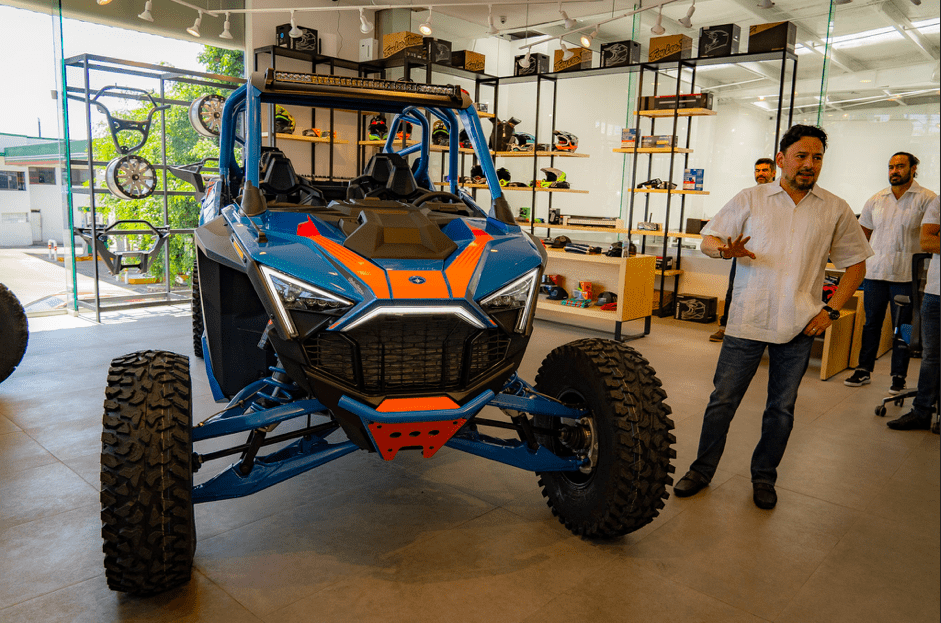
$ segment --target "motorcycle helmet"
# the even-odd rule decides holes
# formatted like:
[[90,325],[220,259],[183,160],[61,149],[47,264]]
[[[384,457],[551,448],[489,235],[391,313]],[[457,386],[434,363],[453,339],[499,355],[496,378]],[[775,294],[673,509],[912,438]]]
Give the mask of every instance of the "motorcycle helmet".
[[280,105],[276,105],[275,114],[275,129],[276,133],[287,134],[293,134],[295,130],[296,125],[293,115]]
[[501,167],[496,171],[498,179],[501,185],[504,186],[511,181],[511,175],[509,171],[505,167]]
[[448,146],[449,142],[449,132],[447,127],[442,121],[438,120],[434,124],[432,132],[432,141],[434,145]]
[[382,114],[371,117],[368,129],[368,136],[369,140],[385,140],[388,134],[387,120]]
[[404,122],[400,122],[398,126],[398,130],[396,134],[396,139],[402,140],[403,136],[403,129],[404,127],[405,136],[406,140],[410,138],[412,130],[412,124],[406,121]]
[[486,181],[482,167],[478,164],[471,167],[470,176],[472,180],[472,183],[478,184],[482,184],[486,183]]
[[578,144],[578,137],[569,132],[557,130],[553,132],[553,151],[568,151],[573,152],[577,150]]
[[546,179],[538,182],[540,187],[547,188],[570,188],[570,184],[566,180],[566,174],[559,169],[552,167],[545,167],[540,170],[546,175]]
[[535,144],[535,136],[524,132],[514,133],[514,135],[508,140],[508,147],[510,151],[533,151]]

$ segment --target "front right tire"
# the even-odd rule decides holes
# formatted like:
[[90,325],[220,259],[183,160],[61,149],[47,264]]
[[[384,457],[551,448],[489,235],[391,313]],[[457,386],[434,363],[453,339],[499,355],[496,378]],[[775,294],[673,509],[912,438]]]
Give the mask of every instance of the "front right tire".
[[0,283],[0,383],[12,374],[23,358],[28,344],[28,321],[24,309],[15,295],[4,285]]
[[195,521],[191,494],[193,485],[191,417],[192,413],[189,361],[185,356],[163,351],[141,351],[114,359],[109,370],[103,421],[101,465],[101,511],[105,574],[108,585],[112,590],[142,595],[156,594],[186,583],[190,578],[196,543]]

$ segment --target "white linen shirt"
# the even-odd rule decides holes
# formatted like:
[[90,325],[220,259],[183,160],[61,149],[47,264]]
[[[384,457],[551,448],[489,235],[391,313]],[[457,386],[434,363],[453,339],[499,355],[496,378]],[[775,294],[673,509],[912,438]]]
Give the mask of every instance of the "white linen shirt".
[[717,236],[724,241],[739,235],[751,236],[745,247],[757,256],[754,260],[747,257],[738,257],[733,295],[726,330],[730,336],[772,343],[785,343],[794,338],[823,307],[822,294],[825,267],[829,258],[837,268],[845,268],[863,261],[873,254],[864,234],[847,202],[818,186],[810,190],[796,205],[777,181],[748,188],[737,194],[708,223],[702,234]]
[[[927,294],[941,295],[941,260],[939,260],[939,254],[932,254],[930,259],[925,290]],[[939,198],[936,196],[929,204],[925,212],[921,225],[937,225],[941,224],[941,220],[939,220]]]
[[859,219],[860,225],[872,231],[869,242],[875,254],[867,260],[866,279],[896,282],[911,282],[911,263],[913,254],[919,252],[920,226],[927,207],[936,194],[913,181],[911,186],[897,201],[890,187],[881,190],[868,200],[864,206]]

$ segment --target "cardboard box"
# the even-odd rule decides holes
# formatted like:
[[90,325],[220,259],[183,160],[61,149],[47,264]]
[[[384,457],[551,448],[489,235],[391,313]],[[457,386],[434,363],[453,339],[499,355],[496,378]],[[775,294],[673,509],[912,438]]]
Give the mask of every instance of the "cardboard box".
[[431,62],[446,65],[451,65],[451,59],[452,55],[451,50],[452,45],[450,41],[443,40],[430,37],[423,37],[423,46],[425,53],[425,57]]
[[676,305],[674,313],[674,318],[676,319],[700,323],[710,323],[716,320],[717,302],[717,298],[714,297],[680,293],[676,298]]
[[621,132],[621,148],[632,148],[636,147],[637,141],[637,128],[623,128]]
[[674,94],[644,97],[642,103],[647,107],[642,110],[671,110],[675,108],[685,109],[696,108],[712,109],[714,100],[712,93],[694,93],[692,94],[680,94],[678,97]]
[[693,190],[702,191],[703,187],[704,169],[699,169],[687,168],[684,172],[683,190]]
[[616,42],[601,44],[600,57],[601,67],[617,67],[640,63],[641,49],[641,43],[631,40],[625,40]]
[[753,25],[749,27],[748,53],[756,53],[786,50],[794,53],[796,41],[796,26],[793,22],[785,22]]
[[292,28],[291,24],[284,24],[276,27],[276,41],[278,46],[290,49],[318,53],[319,47],[318,31],[314,29],[299,26],[297,27],[304,32],[303,36],[299,38],[293,38],[288,35]]
[[571,71],[591,68],[592,56],[592,51],[585,48],[577,47],[568,50],[573,53],[572,57],[564,61],[562,60],[563,54],[562,50],[555,50],[553,68],[553,72]]
[[739,53],[740,27],[736,24],[727,24],[702,28],[699,33],[698,58],[726,56]]
[[707,219],[692,218],[686,218],[686,226],[685,233],[692,234],[699,234],[705,226],[708,221]]
[[646,148],[657,148],[676,147],[677,137],[674,135],[649,135],[647,136],[642,136],[641,143],[641,147]]
[[549,56],[539,53],[531,53],[529,66],[524,68],[520,65],[520,61],[525,58],[525,55],[520,55],[515,57],[514,66],[514,76],[542,74],[549,72]]
[[407,31],[403,31],[389,34],[383,36],[383,41],[382,58],[402,58],[408,53],[421,55],[424,48],[423,43],[424,37],[420,34]]
[[649,62],[668,61],[672,61],[691,58],[692,46],[692,39],[686,35],[680,34],[660,37],[654,37],[650,38],[648,57]]
[[473,51],[461,50],[463,51],[452,52],[451,59],[451,65],[457,67],[476,72],[485,72],[485,55]]

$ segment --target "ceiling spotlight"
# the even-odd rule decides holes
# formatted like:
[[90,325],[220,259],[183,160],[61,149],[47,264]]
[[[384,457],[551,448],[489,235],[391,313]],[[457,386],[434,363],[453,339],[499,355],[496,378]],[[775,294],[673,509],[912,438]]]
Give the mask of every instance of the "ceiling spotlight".
[[687,29],[692,28],[691,18],[695,11],[695,0],[694,0],[688,11],[685,17],[678,20],[679,23]]
[[775,6],[775,3],[771,0],[759,0],[758,7],[764,9],[769,9]]
[[581,45],[585,48],[589,48],[594,38],[598,35],[598,31],[599,27],[597,25],[591,34],[581,34],[580,41]]
[[525,55],[522,59],[518,61],[518,65],[523,69],[529,68],[531,61],[531,50],[528,49]]
[[365,16],[364,9],[361,7],[359,10],[359,14],[361,25],[360,29],[362,34],[366,34],[372,31],[374,27],[373,24],[368,21]]
[[202,14],[203,14],[202,10],[198,10],[198,16],[192,26],[186,29],[188,33],[195,37],[200,37],[200,33],[199,28],[201,24]]
[[290,37],[295,39],[303,37],[304,34],[303,31],[299,29],[296,23],[294,14],[294,10],[291,10],[291,16],[290,21],[291,29],[288,33]]
[[919,6],[922,4],[921,0],[911,0],[912,4],[918,6]]
[[560,38],[560,44],[562,52],[563,50],[562,59],[564,62],[570,59],[574,56],[574,52],[572,52],[565,44]]
[[152,0],[146,0],[144,11],[137,16],[141,19],[150,22],[154,21],[151,13],[152,5]]
[[488,5],[488,23],[489,27],[487,33],[487,34],[492,35],[497,35],[500,31],[495,26],[493,17],[492,12],[492,5]]
[[567,31],[571,29],[576,25],[576,21],[570,18],[565,11],[560,11],[562,17],[564,21],[564,26]]
[[220,38],[225,39],[234,39],[230,31],[230,13],[226,12],[223,32],[219,36]]
[[852,0],[833,0],[833,4],[838,5],[843,5],[848,4],[852,2]]
[[426,36],[430,36],[433,33],[431,25],[432,13],[432,8],[433,7],[429,6],[429,14],[427,20],[419,26],[420,33]]
[[108,4],[113,0],[97,0],[97,4],[103,6]]
[[651,29],[651,33],[658,35],[662,35],[666,32],[662,24],[662,4],[658,15],[656,24]]

